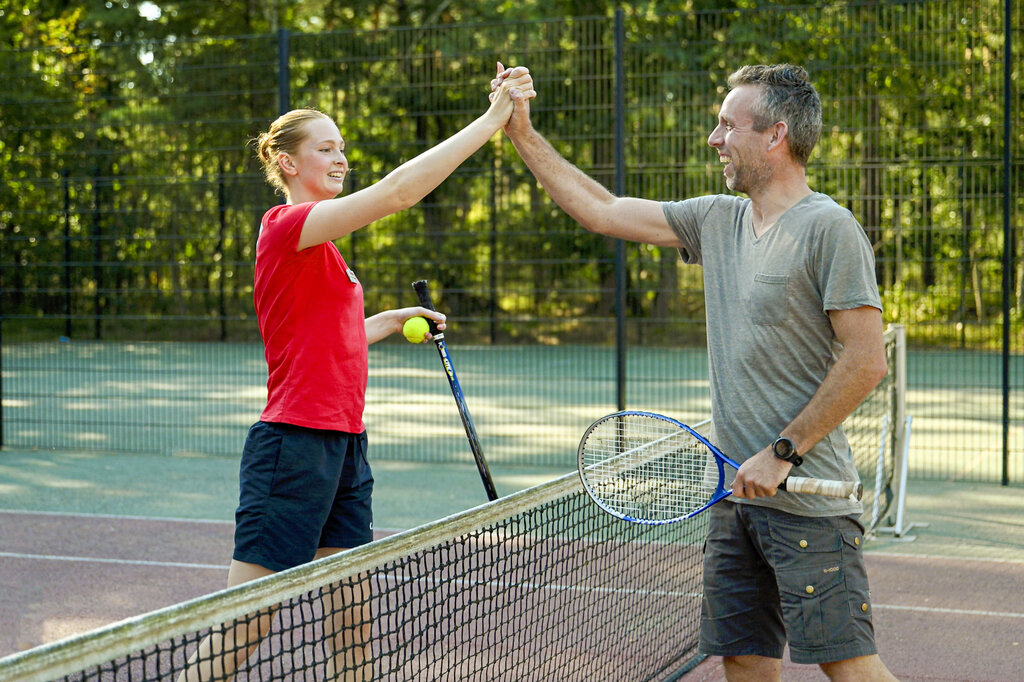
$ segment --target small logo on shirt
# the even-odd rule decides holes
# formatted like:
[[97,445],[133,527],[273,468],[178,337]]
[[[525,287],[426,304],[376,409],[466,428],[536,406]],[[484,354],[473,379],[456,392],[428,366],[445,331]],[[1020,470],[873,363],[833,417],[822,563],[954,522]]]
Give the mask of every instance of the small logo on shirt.
[[350,267],[346,267],[346,273],[350,281],[354,284],[359,284],[359,280],[354,272]]

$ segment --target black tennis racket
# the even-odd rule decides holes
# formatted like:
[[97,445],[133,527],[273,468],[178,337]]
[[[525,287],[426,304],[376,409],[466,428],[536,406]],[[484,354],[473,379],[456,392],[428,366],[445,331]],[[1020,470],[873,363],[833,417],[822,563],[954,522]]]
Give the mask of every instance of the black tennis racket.
[[[693,517],[731,494],[731,490],[724,487],[725,465],[738,469],[739,465],[691,427],[663,415],[638,411],[624,411],[608,415],[594,422],[586,431],[578,447],[578,471],[586,491],[603,510],[619,518],[632,522],[650,525],[666,524]],[[796,477],[789,477],[779,485],[779,490],[841,498],[861,499],[862,489],[860,482],[834,481]]]
[[[498,496],[471,417],[466,404],[464,396],[447,349],[443,333],[438,331],[436,323],[428,317],[427,319],[433,339],[437,347],[453,395],[470,444],[471,450],[489,500],[494,501]],[[422,307],[435,311],[428,285],[427,280],[419,280],[412,284]]]

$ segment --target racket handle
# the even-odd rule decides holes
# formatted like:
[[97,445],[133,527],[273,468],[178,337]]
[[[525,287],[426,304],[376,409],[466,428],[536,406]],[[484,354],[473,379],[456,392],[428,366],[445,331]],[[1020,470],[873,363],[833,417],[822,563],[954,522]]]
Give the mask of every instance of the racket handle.
[[[437,311],[432,301],[427,280],[419,280],[412,283],[412,286],[418,297],[421,306],[432,311]],[[426,317],[430,330],[431,334],[436,336],[438,333],[437,324],[433,319]]]
[[828,497],[861,499],[863,492],[863,487],[861,483],[857,482],[826,480],[802,477],[788,477],[779,488],[794,493],[814,494]]

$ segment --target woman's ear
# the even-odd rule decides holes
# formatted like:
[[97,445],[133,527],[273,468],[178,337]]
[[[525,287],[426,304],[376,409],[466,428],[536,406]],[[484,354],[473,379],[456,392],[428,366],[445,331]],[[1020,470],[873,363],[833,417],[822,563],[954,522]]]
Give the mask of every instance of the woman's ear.
[[277,160],[278,164],[282,171],[286,175],[296,175],[297,171],[293,159],[285,152],[279,152]]

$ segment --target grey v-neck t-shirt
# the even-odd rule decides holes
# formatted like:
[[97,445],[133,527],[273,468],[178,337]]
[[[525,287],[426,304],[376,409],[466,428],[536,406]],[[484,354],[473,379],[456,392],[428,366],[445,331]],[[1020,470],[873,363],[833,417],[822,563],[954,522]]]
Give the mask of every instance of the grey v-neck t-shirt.
[[[864,231],[852,214],[824,194],[812,193],[787,210],[775,224],[755,239],[749,199],[724,195],[706,196],[661,204],[667,220],[684,245],[678,250],[685,263],[703,265],[713,428],[716,445],[740,464],[772,442],[808,403],[841,351],[827,312],[869,306],[881,309],[872,249]],[[826,479],[859,480],[849,444],[840,426],[803,455],[805,463],[790,474]],[[780,492],[774,497],[734,501],[773,507],[805,517],[861,513],[860,502]]]

